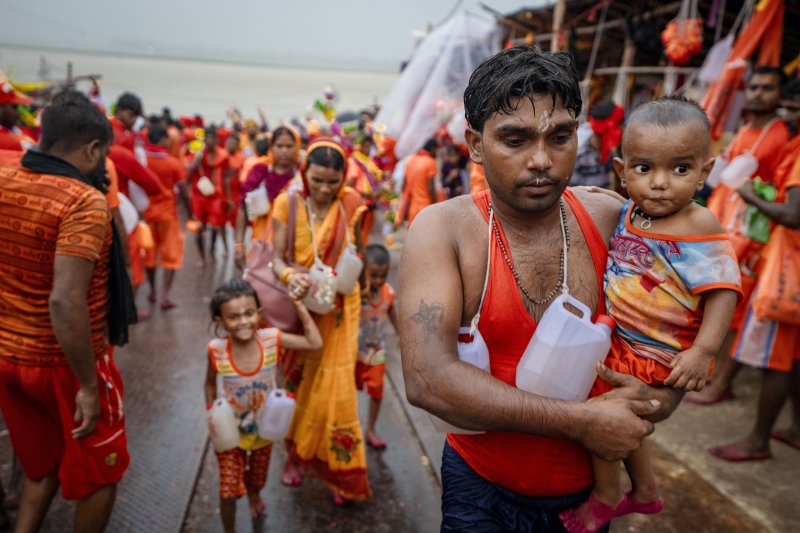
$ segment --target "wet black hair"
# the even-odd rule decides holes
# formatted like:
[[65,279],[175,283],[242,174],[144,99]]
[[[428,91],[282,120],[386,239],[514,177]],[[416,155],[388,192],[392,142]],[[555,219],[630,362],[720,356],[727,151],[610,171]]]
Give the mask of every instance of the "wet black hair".
[[221,309],[222,305],[230,301],[243,296],[250,296],[254,298],[256,303],[257,309],[261,307],[258,295],[253,287],[247,282],[241,279],[234,278],[226,282],[215,290],[211,298],[210,304],[210,308],[212,319],[221,318]]
[[374,243],[366,246],[365,251],[365,263],[382,266],[390,264],[390,254],[388,250],[383,244]]
[[471,75],[468,86],[464,93],[465,116],[470,127],[478,132],[482,132],[486,120],[495,113],[510,114],[518,107],[518,99],[525,97],[529,99],[533,105],[533,95],[550,95],[555,108],[557,96],[561,99],[564,108],[577,118],[581,112],[582,102],[578,76],[571,55],[564,52],[543,52],[536,47],[516,46],[499,53],[483,62]]
[[427,152],[431,153],[435,152],[436,149],[438,144],[436,140],[437,139],[431,138],[427,140],[423,146],[423,150],[427,151]]
[[61,150],[70,151],[97,140],[102,145],[110,144],[113,134],[109,119],[83,94],[72,89],[59,92],[41,114],[41,133],[39,148],[46,152],[59,143]]
[[793,99],[800,96],[800,79],[794,79],[786,84],[783,88],[782,94],[783,98],[788,99]]
[[142,103],[139,97],[134,94],[129,92],[124,92],[118,99],[116,103],[116,110],[129,110],[133,112],[138,116],[143,114],[143,110]]
[[262,156],[267,155],[269,148],[269,141],[265,138],[261,138],[256,141],[255,146],[255,151],[257,155]]
[[154,124],[148,128],[148,141],[151,145],[155,145],[168,136],[167,129],[160,124]]
[[759,66],[753,70],[751,74],[750,79],[756,75],[775,75],[778,79],[779,88],[785,86],[787,79],[786,74],[782,68],[775,66]]
[[653,124],[664,128],[678,124],[684,124],[694,121],[699,122],[703,127],[705,133],[702,140],[707,150],[710,143],[710,133],[711,125],[705,111],[694,101],[679,95],[668,95],[645,103],[636,108],[628,117],[622,142],[624,146],[628,130],[634,123]]
[[296,144],[296,140],[295,136],[292,131],[292,130],[285,126],[278,126],[273,130],[272,135],[272,144],[274,145],[277,141],[281,135],[287,135],[291,138],[292,142]]
[[306,168],[309,168],[313,164],[321,167],[328,168],[338,171],[344,170],[345,164],[345,160],[339,152],[327,146],[318,146],[308,153],[306,163],[307,161]]
[[588,114],[592,118],[600,120],[610,117],[614,110],[616,106],[613,101],[609,100],[605,100],[597,103],[590,109]]

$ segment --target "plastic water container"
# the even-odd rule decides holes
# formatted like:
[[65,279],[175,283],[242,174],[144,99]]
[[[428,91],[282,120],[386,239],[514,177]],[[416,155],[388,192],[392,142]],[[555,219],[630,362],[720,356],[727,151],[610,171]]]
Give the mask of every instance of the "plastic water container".
[[[486,372],[490,372],[490,365],[488,348],[479,331],[476,329],[471,342],[458,342],[457,347],[458,356],[459,360],[470,364]],[[430,418],[436,430],[444,433],[463,434],[480,434],[485,432],[468,430],[455,426],[431,414]],[[470,331],[470,327],[463,327],[459,329],[459,336],[469,335]]]
[[715,188],[720,184],[721,180],[721,175],[723,171],[727,166],[728,162],[723,156],[717,156],[714,160],[714,164],[706,180],[706,184],[710,187]]
[[308,310],[317,314],[322,315],[326,314],[335,308],[335,301],[337,286],[337,278],[335,272],[327,265],[317,260],[309,270],[308,274],[311,286],[307,295],[303,301]]
[[217,398],[207,412],[207,422],[211,440],[215,451],[221,453],[232,449],[238,446],[240,441],[240,436],[236,417],[232,407],[229,402],[221,398]]
[[278,441],[284,438],[288,431],[291,422],[295,407],[295,400],[289,396],[285,390],[276,388],[271,391],[262,410],[258,426],[258,433],[262,438],[274,441]]
[[[556,297],[539,322],[534,335],[525,350],[516,370],[516,384],[518,388],[546,397],[570,401],[585,401],[596,377],[596,363],[604,360],[609,351],[614,323],[613,319],[605,315],[598,317],[597,323],[591,323],[591,311],[580,301],[566,294]],[[583,314],[579,317],[566,308],[565,304],[571,305]]]
[[340,294],[347,295],[353,292],[358,281],[363,268],[363,262],[358,256],[356,247],[352,244],[348,244],[339,259],[336,265],[335,270],[337,274],[337,290]]
[[720,179],[724,184],[733,189],[738,189],[755,173],[758,168],[758,160],[751,152],[746,152],[731,160],[720,174]]

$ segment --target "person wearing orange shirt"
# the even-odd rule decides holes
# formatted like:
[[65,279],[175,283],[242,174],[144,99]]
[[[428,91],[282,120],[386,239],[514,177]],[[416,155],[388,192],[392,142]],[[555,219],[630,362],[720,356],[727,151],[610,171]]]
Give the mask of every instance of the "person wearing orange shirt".
[[0,296],[0,405],[13,447],[24,468],[26,478],[16,523],[17,531],[37,531],[59,486],[65,499],[78,500],[72,529],[76,531],[103,531],[113,508],[117,485],[130,464],[122,405],[123,382],[109,350],[110,339],[119,343],[120,323],[109,320],[109,310],[120,300],[110,279],[121,280],[112,251],[112,225],[106,200],[90,177],[99,173],[113,133],[104,115],[79,92],[68,90],[57,94],[42,114],[42,137],[38,148],[29,150],[22,159],[22,167],[3,167],[0,171]]
[[127,92],[121,95],[117,101],[114,110],[114,115],[109,118],[114,132],[114,144],[123,146],[133,152],[136,142],[136,136],[132,129],[138,117],[142,115],[143,111],[141,100],[134,94]]
[[18,127],[19,115],[17,108],[18,105],[29,105],[32,101],[30,98],[20,93],[6,80],[0,83],[0,150],[10,150],[23,151],[25,144],[34,144],[33,141],[22,134]]
[[470,160],[469,170],[470,172],[469,180],[470,178],[470,193],[475,193],[489,188],[488,187],[483,166]]
[[193,216],[201,225],[196,237],[196,242],[203,264],[205,260],[205,247],[204,236],[207,225],[211,227],[211,234],[210,251],[213,260],[217,236],[221,236],[224,252],[227,253],[227,242],[225,230],[227,214],[231,207],[231,198],[229,184],[229,177],[228,156],[226,150],[219,146],[216,128],[212,126],[205,130],[204,143],[204,149],[197,152],[189,165],[189,174],[191,185],[191,204]]
[[225,178],[228,183],[232,205],[228,213],[228,220],[232,228],[236,228],[236,224],[241,196],[241,186],[240,175],[244,165],[245,157],[240,149],[240,144],[241,140],[238,133],[232,133],[225,141],[225,148],[228,158],[228,170],[225,174]]
[[370,234],[375,218],[375,211],[383,177],[383,173],[371,158],[371,150],[375,141],[370,135],[362,134],[354,151],[348,160],[346,179],[347,185],[360,193],[368,210],[362,220],[362,240],[364,244],[368,243]]
[[424,208],[437,202],[436,179],[438,171],[435,154],[437,144],[435,139],[429,139],[419,151],[407,161],[405,168],[405,180],[403,190],[400,222],[407,221],[410,228],[414,219]]
[[148,166],[159,178],[167,193],[154,197],[145,213],[145,219],[151,230],[155,246],[145,253],[145,265],[150,291],[148,299],[152,304],[156,302],[156,266],[159,261],[163,269],[163,285],[160,306],[162,310],[168,310],[177,306],[168,298],[176,271],[182,267],[184,240],[177,213],[175,186],[186,178],[186,171],[181,162],[169,153],[169,136],[165,127],[155,124],[148,129],[148,145],[146,149]]
[[[748,202],[740,192],[722,183],[714,189],[708,200],[708,208],[716,215],[722,226],[728,233],[738,257],[741,271],[744,296],[738,306],[725,342],[717,358],[710,385],[700,392],[686,394],[686,402],[705,405],[733,399],[731,384],[741,366],[729,356],[737,332],[743,325],[754,286],[764,244],[751,240],[743,231],[745,214]],[[784,157],[790,131],[776,113],[781,103],[781,86],[784,76],[783,71],[775,67],[758,67],[750,78],[747,86],[745,111],[750,119],[736,134],[728,151],[729,161],[749,151],[758,159],[758,168],[753,175],[779,188],[781,178],[778,169]]]

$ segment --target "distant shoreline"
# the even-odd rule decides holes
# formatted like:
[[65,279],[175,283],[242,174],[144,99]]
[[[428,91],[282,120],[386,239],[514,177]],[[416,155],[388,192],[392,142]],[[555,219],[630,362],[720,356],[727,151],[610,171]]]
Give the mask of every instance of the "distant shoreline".
[[0,49],[5,48],[17,50],[37,51],[66,54],[72,53],[110,57],[122,57],[136,59],[191,62],[196,63],[216,63],[222,65],[281,68],[302,70],[317,69],[324,71],[350,72],[384,74],[399,74],[399,63],[396,70],[386,69],[371,69],[347,68],[339,66],[305,64],[301,63],[294,64],[274,63],[240,60],[227,60],[215,58],[210,59],[186,56],[174,55],[149,54],[118,51],[111,52],[102,50],[94,50],[66,47],[60,48],[0,42]]

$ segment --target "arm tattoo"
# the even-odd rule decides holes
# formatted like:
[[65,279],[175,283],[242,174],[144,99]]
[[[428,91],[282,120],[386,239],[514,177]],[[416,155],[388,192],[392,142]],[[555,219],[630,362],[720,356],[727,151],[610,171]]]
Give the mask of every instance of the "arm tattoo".
[[428,305],[422,298],[417,312],[411,316],[411,320],[424,328],[426,341],[430,340],[431,334],[442,341],[442,335],[439,328],[444,316],[444,306],[438,302],[434,302]]

